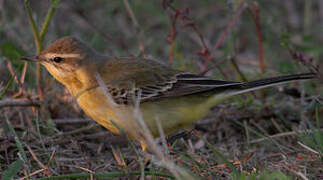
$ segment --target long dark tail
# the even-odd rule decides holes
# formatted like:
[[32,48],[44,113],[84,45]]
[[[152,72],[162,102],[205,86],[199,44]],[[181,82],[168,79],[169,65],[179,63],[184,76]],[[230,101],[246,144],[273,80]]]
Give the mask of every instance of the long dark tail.
[[212,105],[212,103],[221,101],[222,100],[235,95],[242,94],[248,92],[273,86],[286,83],[295,81],[308,80],[317,78],[317,75],[314,73],[306,73],[302,74],[298,74],[275,77],[257,80],[238,84],[234,84],[227,87],[225,87],[225,90],[217,94],[217,95],[210,99],[209,104]]
[[259,87],[263,88],[265,87],[272,86],[280,84],[295,81],[306,80],[313,79],[314,79],[318,76],[314,73],[304,73],[302,74],[297,74],[282,76],[257,80],[244,83],[241,86],[241,88],[246,89]]
[[317,78],[317,75],[314,73],[305,73],[303,74],[298,74],[282,76],[270,78],[241,83],[234,83],[230,84],[227,86],[222,87],[222,91],[218,91],[204,103],[201,105],[201,109],[206,108],[210,108],[220,103],[224,100],[230,97],[252,91],[260,89],[277,85],[295,81],[308,80]]

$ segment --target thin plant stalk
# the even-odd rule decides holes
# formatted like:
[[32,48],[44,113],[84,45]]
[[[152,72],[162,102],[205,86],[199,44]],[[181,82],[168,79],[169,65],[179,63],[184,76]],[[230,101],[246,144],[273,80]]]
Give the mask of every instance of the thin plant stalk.
[[56,0],[52,2],[51,5],[50,9],[48,11],[43,24],[41,30],[39,34],[39,38],[41,42],[43,41],[45,36],[47,33],[49,24],[52,18],[55,13],[57,7],[60,1],[61,0]]
[[[31,9],[29,5],[29,1],[27,0],[25,0],[25,5],[27,12],[30,24],[31,24],[32,31],[33,33],[34,39],[36,46],[36,53],[39,54],[40,54],[43,49],[42,41],[47,33],[49,24],[54,14],[58,4],[60,0],[56,0],[51,3],[51,7],[48,12],[46,16],[45,20],[43,24],[40,33],[36,25],[34,18],[33,18]],[[43,88],[42,79],[42,68],[40,64],[41,63],[37,63],[36,68],[36,75],[38,87],[38,93],[40,100],[43,100],[44,98]]]

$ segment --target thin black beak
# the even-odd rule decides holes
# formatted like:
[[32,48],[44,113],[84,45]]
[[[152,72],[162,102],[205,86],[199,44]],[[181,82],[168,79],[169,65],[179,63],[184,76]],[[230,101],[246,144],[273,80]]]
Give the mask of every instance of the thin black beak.
[[40,62],[43,60],[38,56],[21,56],[20,58],[23,60],[36,62]]

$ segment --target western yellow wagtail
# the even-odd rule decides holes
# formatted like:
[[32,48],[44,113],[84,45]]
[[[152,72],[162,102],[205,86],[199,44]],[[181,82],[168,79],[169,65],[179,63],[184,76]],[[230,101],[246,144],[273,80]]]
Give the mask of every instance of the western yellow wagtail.
[[68,88],[70,92],[84,112],[107,129],[114,133],[119,133],[119,129],[114,125],[113,121],[129,136],[141,142],[143,149],[145,149],[144,138],[138,125],[134,119],[141,118],[154,137],[160,136],[160,126],[165,134],[169,133],[183,127],[191,125],[193,121],[201,118],[207,114],[209,109],[229,97],[251,91],[292,81],[312,79],[316,77],[315,73],[298,74],[276,77],[247,82],[237,82],[218,80],[214,80],[208,77],[198,75],[173,69],[152,60],[131,57],[127,58],[110,57],[102,55],[81,41],[73,37],[65,37],[57,40],[40,54],[36,56],[26,56],[21,59],[38,62],[45,66],[52,76]]

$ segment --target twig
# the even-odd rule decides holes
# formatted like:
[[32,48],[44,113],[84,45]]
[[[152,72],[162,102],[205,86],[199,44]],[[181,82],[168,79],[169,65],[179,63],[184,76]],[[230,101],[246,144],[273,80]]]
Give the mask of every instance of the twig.
[[118,147],[117,151],[113,146],[111,146],[112,154],[118,165],[121,166],[126,167],[127,165],[122,154],[122,153]]
[[[205,74],[208,71],[215,67],[217,67],[221,64],[220,63],[215,61],[214,58],[213,59],[215,53],[220,46],[222,46],[222,45],[228,34],[231,30],[233,27],[237,22],[242,13],[248,6],[247,4],[243,4],[239,9],[227,26],[225,30],[220,36],[219,40],[216,42],[215,46],[209,56],[210,56],[209,61],[210,59],[213,63],[214,64],[212,68],[207,68],[208,66],[208,61],[204,62],[204,64],[202,68],[201,74]],[[221,63],[223,62],[225,61],[221,61]]]
[[11,77],[5,86],[6,87],[1,88],[0,93],[0,100],[1,100],[8,89],[13,81],[14,77],[12,75]]
[[[95,178],[100,179],[104,179],[119,178],[119,179],[123,177],[127,178],[128,177],[131,175],[136,175],[138,176],[142,174],[142,172],[140,171],[133,171],[129,172],[123,171],[121,171],[119,172],[98,173],[93,174],[81,173],[77,173],[67,174],[55,176],[39,178],[36,179],[40,180],[44,180],[63,179],[88,179],[92,177]],[[156,172],[143,171],[145,172],[143,174],[147,176],[160,177],[168,179],[175,179],[175,177],[167,174]]]
[[[214,62],[212,63],[217,65],[212,67],[217,67],[219,65],[213,58],[215,53],[219,47],[223,45],[225,38],[226,40],[227,35],[231,30],[233,27],[237,22],[242,13],[248,6],[249,5],[243,4],[239,9],[233,18],[228,25],[225,31],[221,34],[219,39],[216,43],[214,47],[212,52],[210,52],[210,56],[213,57],[208,59]],[[202,71],[211,70],[207,68],[208,64],[208,62],[207,60],[204,64],[203,69],[202,67]]]
[[299,141],[297,143],[304,148],[309,151],[316,154],[320,154],[320,153],[309,147]]
[[282,128],[280,126],[276,121],[274,117],[271,117],[270,119],[274,126],[279,132],[283,132]]
[[292,169],[287,166],[283,166],[284,168],[292,172],[303,179],[304,180],[308,180],[308,179],[303,173],[296,171]]
[[[250,143],[258,143],[269,139],[282,137],[289,136],[297,135],[297,133],[308,133],[312,131],[310,130],[304,130],[302,131],[292,131],[288,132],[280,133],[266,137],[257,139],[250,141]],[[320,129],[322,132],[323,128]]]
[[18,79],[18,78],[15,71],[14,70],[14,69],[10,60],[6,59],[5,59],[7,62],[7,67],[9,72],[14,79],[15,83],[17,83],[19,87],[21,85],[19,80]]
[[[319,66],[320,64],[315,65],[314,63],[314,59],[313,57],[306,54],[302,52],[295,51],[292,47],[289,46],[288,48],[289,52],[292,57],[294,61],[300,62],[302,65],[306,66],[309,70],[318,74],[319,76],[320,72],[320,68]],[[321,73],[323,73],[322,71]]]
[[23,100],[8,99],[4,100],[1,100],[0,103],[0,108],[7,107],[22,106],[33,106],[40,107],[40,103],[38,101],[24,100]]
[[[168,36],[168,40],[170,43],[169,62],[169,65],[171,65],[173,61],[174,54],[175,40],[177,33],[176,27],[176,23],[178,18],[179,12],[175,10],[174,9],[175,13],[174,15],[169,14],[169,17],[171,21],[171,25],[170,32]],[[166,6],[166,4],[164,8],[168,7]],[[168,4],[167,4],[168,6],[170,5]],[[164,0],[163,2],[165,2]]]
[[[196,54],[200,55],[204,61],[204,65],[202,66],[201,71],[202,73],[206,68],[207,70],[207,62],[214,59],[214,54],[210,53],[209,49],[206,44],[203,36],[197,25],[189,16],[189,8],[185,8],[184,10],[180,10],[172,6],[171,3],[174,1],[170,0],[163,0],[163,5],[164,9],[170,9],[174,14],[170,16],[171,20],[171,24],[170,33],[168,36],[168,40],[170,43],[169,64],[171,65],[173,60],[175,43],[175,39],[177,34],[176,23],[177,25],[177,20],[179,19],[183,22],[183,26],[186,27],[191,27],[198,37],[199,38],[202,49],[196,52]],[[223,70],[222,70],[220,66],[213,66],[218,69],[221,74],[225,77],[227,77]]]
[[258,52],[260,63],[260,70],[262,74],[263,74],[265,70],[264,65],[263,51],[262,44],[261,26],[260,21],[260,9],[258,4],[255,0],[253,3],[253,8],[252,10],[250,6],[248,9],[256,26],[256,30],[258,43]]
[[50,163],[54,157],[56,153],[56,149],[54,149],[51,154],[51,155],[47,164],[47,167],[51,166],[50,165]]
[[40,169],[38,170],[37,170],[33,172],[32,173],[25,176],[21,178],[18,179],[21,180],[27,179],[32,176],[40,173],[46,170],[44,169]]
[[75,167],[81,169],[82,170],[90,173],[90,180],[93,180],[93,174],[95,174],[95,172],[86,168],[76,165]]
[[137,19],[130,5],[128,0],[123,0],[124,3],[127,11],[132,21],[136,31],[136,34],[138,34],[138,38],[140,46],[140,54],[144,57],[146,56],[145,52],[145,48],[143,40],[143,33],[142,29],[141,29]]
[[64,118],[62,119],[53,119],[53,121],[57,124],[72,124],[87,123],[91,122],[93,121],[89,118],[85,119],[75,118]]
[[[244,74],[243,73],[240,69],[236,62],[234,57],[230,57],[232,58],[229,58],[234,68],[237,72],[242,80],[245,82],[246,82],[248,81]],[[257,98],[255,93],[256,92],[252,91],[249,93],[252,94],[254,98]]]
[[25,92],[22,86],[22,83],[24,80],[27,68],[27,62],[24,63],[23,71],[22,72],[21,79],[19,80],[17,75],[12,65],[11,61],[6,58],[5,59],[7,62],[7,66],[8,70],[10,73],[12,77],[13,77],[19,88],[19,92],[15,95],[13,96],[19,96],[23,93]]
[[20,83],[23,84],[25,79],[26,74],[28,65],[28,62],[24,62],[24,64],[20,79]]
[[237,72],[242,80],[245,82],[247,82],[248,81],[244,74],[243,73],[240,69],[236,62],[234,57],[231,57],[229,58],[234,68]]
[[31,154],[34,160],[38,163],[39,167],[40,167],[45,170],[45,174],[48,176],[52,175],[51,174],[48,168],[49,167],[46,167],[41,161],[40,162],[38,158],[29,146],[26,144],[26,146],[28,150]]
[[215,47],[214,47],[212,52],[214,53],[223,43],[226,38],[228,33],[230,32],[233,27],[237,22],[242,13],[248,6],[249,5],[243,4],[239,9],[236,14],[235,14],[233,18],[228,25],[225,31],[221,34],[220,38],[215,45]]
[[[258,4],[255,0],[253,3],[252,9],[251,7],[248,7],[248,9],[254,22],[256,26],[256,30],[258,45],[258,52],[260,64],[259,62],[260,70],[260,71],[263,75],[265,71],[265,69],[264,60],[262,44],[261,26],[260,21],[260,9]],[[265,96],[265,94],[263,88],[260,92],[261,92],[261,99],[263,104],[267,104],[264,102],[266,101]]]
[[91,124],[91,125],[77,129],[71,131],[65,132],[61,134],[57,134],[49,138],[51,139],[61,136],[73,135],[74,134],[79,133],[84,131],[89,130],[91,129],[100,126],[97,124]]
[[202,50],[197,51],[197,54],[201,55],[204,61],[208,61],[211,58],[213,58],[210,53],[203,36],[197,25],[189,16],[189,8],[186,8],[182,10],[180,10],[172,6],[171,3],[174,1],[168,0],[163,0],[163,5],[164,9],[169,9],[175,14],[170,14],[171,22],[171,26],[170,33],[168,36],[168,41],[170,42],[171,46],[169,58],[169,64],[172,64],[172,62],[174,54],[174,47],[175,43],[174,41],[176,37],[177,33],[176,27],[177,21],[177,20],[181,20],[183,22],[183,26],[186,27],[191,27],[198,37],[202,46]]
[[[211,70],[215,68],[217,68],[221,71],[222,70],[219,65],[220,65],[224,62],[228,60],[228,58],[224,58],[218,61],[219,62],[214,63],[208,67],[205,68],[205,70],[202,66],[202,71],[199,72],[200,75],[204,75],[205,74]],[[223,76],[226,77],[227,77],[226,74],[222,73]]]
[[1,146],[2,144],[1,149],[4,150],[6,162],[8,166],[10,163],[8,153],[8,149],[10,146],[10,139],[9,141],[8,137],[4,138],[0,138]]

